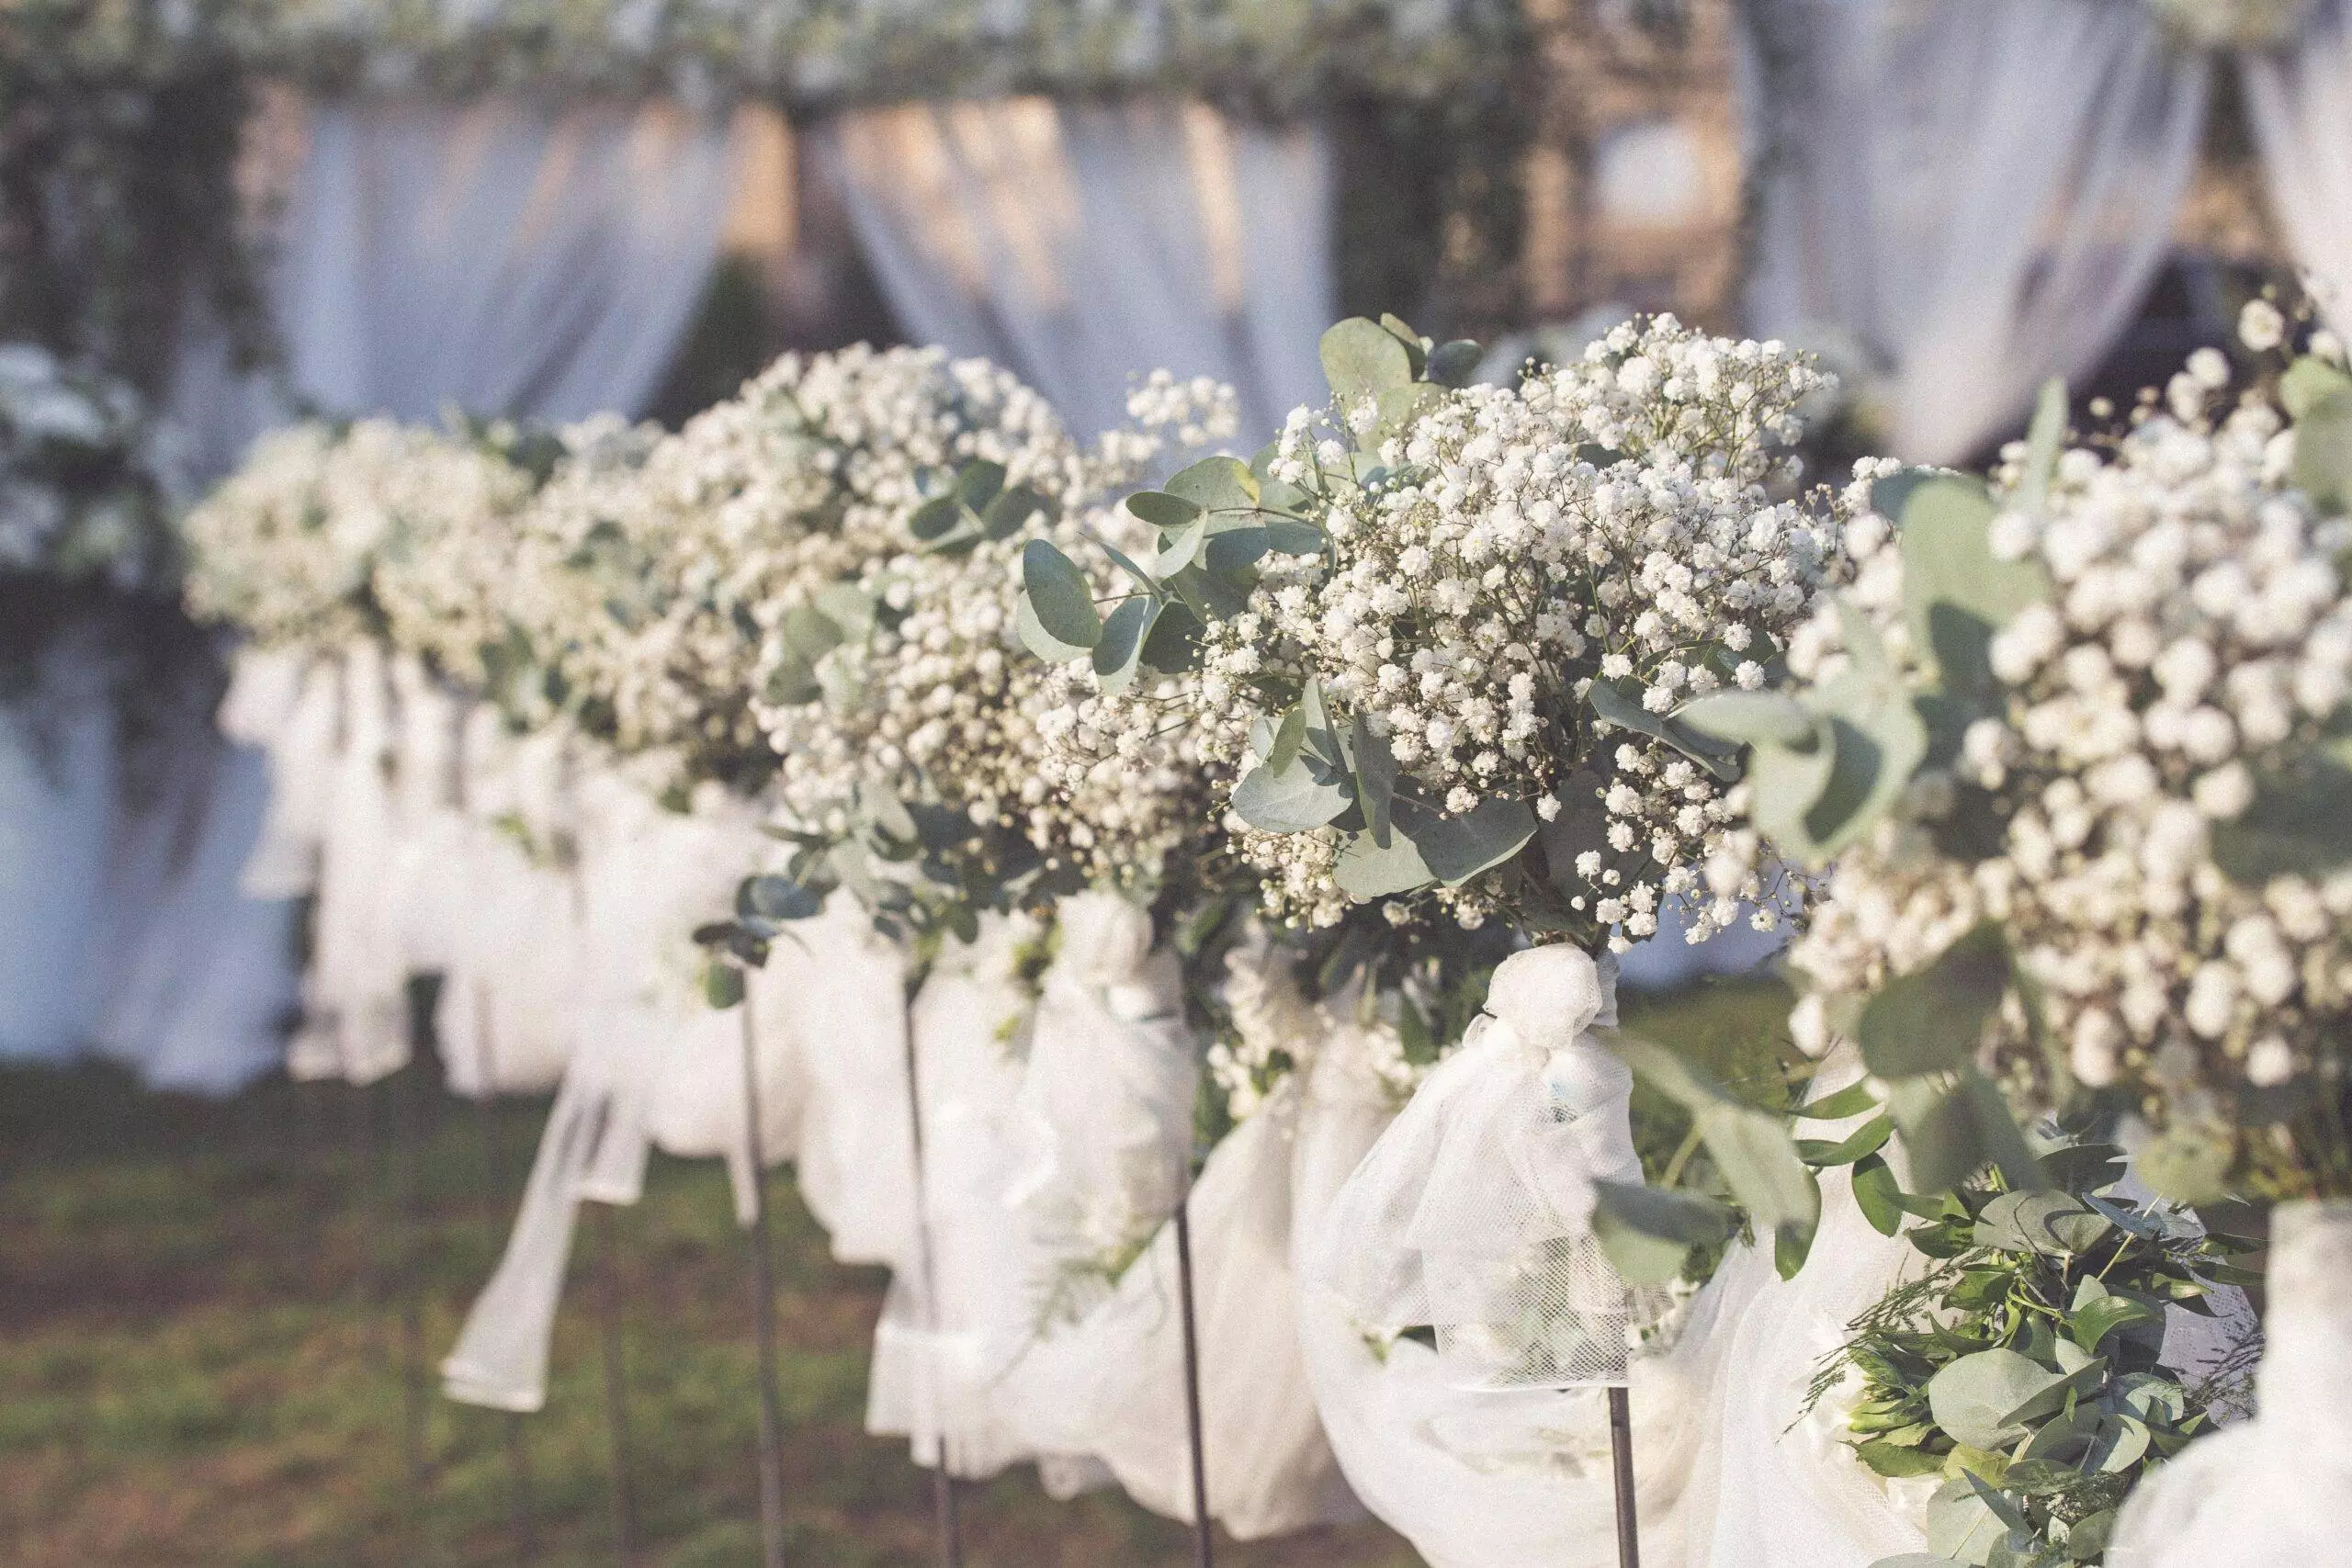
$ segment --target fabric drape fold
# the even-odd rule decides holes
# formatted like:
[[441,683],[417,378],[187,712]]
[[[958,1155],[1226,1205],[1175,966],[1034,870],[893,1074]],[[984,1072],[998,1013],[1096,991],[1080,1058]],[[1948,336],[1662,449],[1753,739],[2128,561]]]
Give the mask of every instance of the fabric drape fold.
[[1758,246],[1747,294],[1751,330],[1808,344],[1843,338],[1875,363],[1877,412],[1894,455],[1917,462],[1959,463],[2021,418],[2041,381],[2089,372],[2132,318],[2164,256],[2198,156],[2211,67],[2203,55],[2172,47],[2152,8],[2082,0],[1762,0],[1755,16],[1766,105]]
[[2352,8],[2339,0],[2326,0],[2291,51],[2247,54],[2241,62],[2246,104],[2271,203],[2294,260],[2304,271],[2322,312],[2339,333],[2352,328]]
[[1004,363],[1046,393],[1073,429],[1089,434],[1124,423],[1130,375],[1147,365],[1217,378],[1238,389],[1245,429],[1273,430],[1290,408],[1325,396],[1316,344],[1337,310],[1331,245],[1334,160],[1319,127],[1271,128],[1238,123],[1204,104],[1163,99],[1085,107],[1017,98],[854,110],[818,129],[811,140],[820,168],[842,190],[858,238],[907,336]]

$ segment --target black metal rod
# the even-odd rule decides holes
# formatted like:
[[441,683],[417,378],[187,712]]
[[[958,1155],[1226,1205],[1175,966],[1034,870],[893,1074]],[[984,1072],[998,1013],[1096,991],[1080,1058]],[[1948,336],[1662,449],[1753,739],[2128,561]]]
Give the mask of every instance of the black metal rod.
[[634,1518],[623,1328],[624,1308],[618,1264],[617,1216],[610,1204],[595,1203],[599,1238],[597,1303],[604,1366],[604,1384],[611,1452],[610,1519],[615,1558],[620,1568],[634,1568]]
[[747,994],[740,1004],[745,1100],[745,1153],[750,1168],[752,1214],[748,1235],[759,1391],[759,1482],[763,1568],[785,1568],[785,1530],[782,1472],[783,1417],[777,1373],[773,1271],[755,1037],[751,1001]]
[[1607,1391],[1612,1452],[1618,1548],[1621,1568],[1639,1568],[1640,1558],[1629,1393],[1625,1386],[1612,1384]]
[[1186,1411],[1194,1519],[1194,1558],[1196,1568],[1213,1568],[1213,1538],[1207,1495],[1207,1482],[1189,1213],[1190,1182],[1175,1211],[1174,1219],[1185,1382]]
[[[484,1206],[494,1236],[504,1217],[503,1165],[498,1147],[498,1122],[495,1093],[494,1043],[487,986],[477,980],[472,988],[478,1073],[476,1104]],[[537,1559],[535,1513],[524,1416],[519,1411],[503,1412],[504,1457],[508,1473],[510,1525],[517,1563],[526,1568]]]
[[431,1466],[427,1451],[430,1393],[424,1340],[422,1281],[419,1277],[419,1237],[422,1230],[421,1067],[413,1061],[400,1070],[388,1086],[392,1100],[393,1151],[397,1187],[395,1262],[403,1415],[403,1453],[413,1498],[421,1508]]
[[[928,1370],[933,1376],[938,1372],[937,1349],[940,1321],[924,1158],[924,1135],[919,1062],[913,1025],[912,997],[902,1012],[902,1042],[909,1101],[920,1289],[926,1318]],[[945,1401],[934,1401],[934,1407],[943,1412],[932,1483],[936,1551],[941,1568],[961,1568],[960,1517],[950,1437],[944,1417]]]

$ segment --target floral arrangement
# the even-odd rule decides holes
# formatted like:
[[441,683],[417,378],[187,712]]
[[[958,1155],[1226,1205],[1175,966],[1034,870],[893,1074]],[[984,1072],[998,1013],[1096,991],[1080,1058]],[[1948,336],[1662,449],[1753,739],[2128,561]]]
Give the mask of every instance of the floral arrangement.
[[233,622],[263,644],[304,643],[330,647],[386,630],[387,601],[398,606],[402,630],[440,647],[453,640],[436,622],[451,614],[432,606],[485,592],[491,582],[468,579],[453,543],[511,520],[534,491],[534,476],[477,432],[450,434],[374,418],[343,427],[313,421],[270,433],[256,442],[243,465],[185,517],[182,532],[191,557],[185,594],[198,619]]
[[[1818,386],[1816,372],[1779,346],[1713,340],[1664,318],[1616,329],[1575,364],[1508,388],[1461,386],[1476,345],[1427,345],[1400,323],[1343,322],[1323,343],[1336,402],[1322,429],[1302,410],[1253,465],[1214,459],[1126,503],[1161,539],[1148,567],[1122,560],[1135,586],[1103,620],[1074,564],[1033,551],[1024,586],[1034,650],[1063,660],[1089,652],[1097,691],[1057,731],[1091,766],[1175,724],[1197,735],[1202,755],[1225,769],[1242,854],[1264,875],[1269,912],[1311,924],[1335,924],[1352,904],[1379,903],[1400,923],[1432,905],[1470,929],[1494,916],[1527,933],[1621,948],[1657,931],[1663,904],[1699,892],[1702,869],[1733,822],[1731,750],[1675,723],[1669,711],[1694,694],[1757,686],[1835,570],[1845,502],[1822,493],[1775,502],[1766,488],[1796,479],[1781,449],[1798,434],[1791,410]],[[1760,874],[1690,909],[1694,941],[1737,916],[1737,896],[1770,902],[1776,892]]]
[[248,0],[220,17],[221,28],[258,68],[343,88],[426,87],[448,93],[554,85],[571,91],[752,92],[814,104],[1031,91],[1095,94],[1144,87],[1195,90],[1286,106],[1342,91],[1432,102],[1498,72],[1520,29],[1516,8],[1492,0],[1440,0],[1434,5],[1371,0],[1274,7],[1219,0],[1180,0],[1081,6],[956,0],[916,7],[887,4],[777,4],[768,0],[493,0],[462,6],[412,0],[356,8],[322,0]]
[[[2094,1107],[2142,1116],[2158,1131],[2138,1168],[2161,1191],[2198,1201],[2233,1189],[2275,1198],[2352,1191],[2340,1046],[2347,995],[2352,845],[2341,813],[2352,779],[2340,750],[2352,664],[2352,609],[2339,567],[2352,378],[2328,360],[2303,357],[2270,388],[2228,396],[2232,366],[2209,348],[2112,439],[2068,446],[2063,390],[2052,388],[2030,441],[2009,449],[1991,481],[1871,465],[1873,506],[1848,532],[1858,565],[1853,586],[1791,640],[1792,689],[1711,700],[1684,712],[1687,723],[1753,747],[1747,772],[1755,824],[1781,852],[1836,864],[1791,961],[1813,989],[1797,1021],[1816,1050],[1835,1032],[1857,1038],[1931,1190],[1947,1190],[1989,1157],[2024,1184],[2031,1161],[2006,1111]],[[2249,340],[2278,344],[2277,310],[2258,300],[2245,319]]]
[[68,368],[45,348],[22,343],[0,344],[0,574],[36,576],[45,581],[100,584],[119,590],[169,589],[176,565],[158,435],[135,391],[120,381]]
[[[1925,1221],[1905,1234],[1926,1269],[1874,1303],[1851,1325],[1852,1337],[1824,1360],[1810,1393],[1809,1421],[1824,1427],[1922,1516],[1932,1560],[2057,1564],[2102,1562],[2120,1503],[2143,1475],[2211,1427],[2216,1413],[2243,1413],[2246,1368],[2228,1361],[2192,1381],[2161,1363],[2168,1307],[2211,1315],[2214,1286],[2256,1279],[2227,1261],[2248,1245],[2212,1235],[2167,1203],[2136,1201],[2123,1191],[2120,1150],[2075,1144],[2043,1155],[2052,1185],[2041,1190],[2007,1190],[1999,1181],[1973,1181],[1939,1200],[1907,1200]],[[1872,1213],[1890,1235],[1904,1214],[1892,1207]]]

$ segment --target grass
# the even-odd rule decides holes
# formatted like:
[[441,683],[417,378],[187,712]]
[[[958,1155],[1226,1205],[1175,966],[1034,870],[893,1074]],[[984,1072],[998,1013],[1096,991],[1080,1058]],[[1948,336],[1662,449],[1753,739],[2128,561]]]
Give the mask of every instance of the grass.
[[[532,1553],[515,1528],[508,1417],[447,1403],[403,1372],[436,1362],[495,1260],[546,1106],[514,1102],[498,1111],[488,1143],[477,1111],[417,1079],[371,1089],[266,1083],[225,1104],[146,1094],[107,1068],[0,1071],[0,1561],[17,1568],[417,1568],[611,1563],[609,1447],[591,1277],[599,1228],[583,1224],[557,1338],[548,1408],[514,1423],[529,1474]],[[638,1562],[644,1568],[731,1568],[758,1562],[753,1366],[744,1254],[718,1167],[656,1158],[641,1204],[611,1213],[625,1332]],[[884,1277],[835,1265],[786,1180],[775,1183],[789,1559],[796,1568],[885,1568],[933,1562],[928,1475],[862,1427],[867,1351]],[[973,1568],[1154,1568],[1190,1562],[1188,1532],[1109,1492],[1056,1504],[1024,1468],[964,1492],[965,1562]],[[1394,1535],[1371,1523],[1245,1545],[1219,1542],[1225,1568],[1407,1568],[1419,1560]],[[1701,1041],[1700,1055],[1727,1070],[1775,1001],[1747,987],[1715,989],[1640,1015],[1645,1033]]]

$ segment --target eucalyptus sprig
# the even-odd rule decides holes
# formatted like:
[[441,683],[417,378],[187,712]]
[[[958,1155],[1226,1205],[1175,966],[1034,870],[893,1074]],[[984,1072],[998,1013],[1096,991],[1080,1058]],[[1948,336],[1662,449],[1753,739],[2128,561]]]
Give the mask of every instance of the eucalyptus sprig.
[[2041,1190],[2014,1190],[1997,1179],[1969,1182],[1936,1200],[1893,1194],[1901,1211],[1922,1218],[1905,1235],[1930,1265],[1854,1321],[1851,1338],[1820,1363],[1806,1409],[1827,1404],[1841,1411],[1839,1436],[1874,1472],[1891,1478],[1942,1478],[1926,1507],[1929,1555],[1895,1557],[1877,1568],[1951,1562],[2014,1568],[2101,1562],[2119,1505],[2142,1476],[2206,1430],[2233,1391],[2187,1380],[2159,1362],[2168,1307],[2211,1315],[2213,1288],[2255,1279],[2228,1261],[2249,1245],[2211,1232],[2167,1204],[2136,1202],[2120,1188],[2125,1167],[2120,1150],[2088,1143],[2053,1150],[2043,1158],[2053,1185]]

